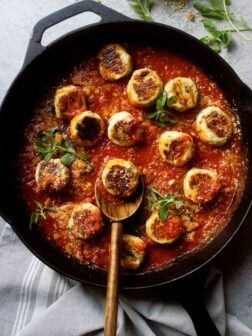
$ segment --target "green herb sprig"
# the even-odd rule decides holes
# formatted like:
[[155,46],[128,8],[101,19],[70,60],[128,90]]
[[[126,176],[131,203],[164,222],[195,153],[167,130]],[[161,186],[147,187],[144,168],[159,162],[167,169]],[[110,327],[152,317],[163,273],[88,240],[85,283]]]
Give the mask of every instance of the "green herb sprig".
[[[218,53],[223,49],[221,48],[227,49],[232,39],[232,33],[235,32],[239,33],[244,39],[248,40],[250,39],[241,32],[244,31],[251,31],[252,27],[248,26],[246,22],[242,17],[238,18],[226,8],[231,5],[231,0],[209,0],[209,7],[203,4],[198,2],[193,3],[194,8],[197,9],[204,18],[202,22],[206,30],[210,31],[210,35],[205,36],[200,40],[209,46]],[[218,29],[211,19],[220,20],[228,22],[232,29]],[[239,24],[238,27],[235,23]]]
[[48,207],[41,204],[40,202],[36,201],[35,202],[37,209],[36,211],[32,213],[30,217],[29,226],[30,230],[32,229],[33,225],[38,223],[39,222],[41,218],[46,219],[47,213],[50,212],[57,212],[57,210],[53,207]]
[[157,210],[159,218],[163,221],[167,219],[171,211],[175,212],[179,215],[183,215],[189,207],[189,205],[178,197],[177,193],[171,194],[164,194],[164,195],[158,192],[155,188],[151,188],[149,196],[147,197],[149,205],[151,211]]
[[146,116],[147,119],[154,120],[156,124],[157,124],[162,127],[165,127],[171,124],[173,124],[177,123],[177,120],[173,119],[173,117],[171,113],[164,108],[167,101],[167,103],[168,107],[172,107],[177,101],[177,97],[176,96],[172,96],[167,99],[167,95],[165,91],[163,91],[159,96],[156,102],[156,107],[155,111],[148,114]]
[[46,160],[46,161],[50,160],[55,153],[58,152],[60,157],[61,163],[67,166],[71,165],[76,159],[79,159],[87,162],[91,162],[90,161],[86,152],[81,155],[77,154],[75,149],[69,140],[65,137],[63,137],[62,141],[59,143],[56,141],[55,136],[57,132],[61,132],[59,127],[52,127],[48,132],[43,132],[39,138],[35,143],[37,151],[41,159]]
[[219,53],[221,51],[222,47],[227,48],[230,43],[232,39],[232,34],[230,31],[222,30],[218,30],[216,26],[212,21],[207,19],[203,19],[202,22],[205,28],[209,31],[211,35],[205,36],[200,40],[212,48],[215,52]]
[[153,6],[153,3],[150,2],[150,0],[128,0],[129,5],[130,5],[135,12],[139,15],[139,17],[145,21],[149,22],[153,21],[150,12]]

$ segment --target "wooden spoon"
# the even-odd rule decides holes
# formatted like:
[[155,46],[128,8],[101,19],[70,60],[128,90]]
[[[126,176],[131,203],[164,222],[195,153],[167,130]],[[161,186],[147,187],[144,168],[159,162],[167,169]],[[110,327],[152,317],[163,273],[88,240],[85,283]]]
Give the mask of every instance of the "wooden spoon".
[[98,188],[98,180],[96,180],[95,193],[96,202],[102,212],[111,222],[111,233],[110,256],[107,285],[106,303],[105,312],[105,319],[104,336],[112,336],[116,335],[118,303],[118,278],[120,262],[120,250],[123,231],[122,222],[132,216],[137,211],[141,204],[144,192],[144,183],[142,178],[140,178],[140,182],[136,191],[132,197],[128,199],[127,203],[116,205],[108,204],[107,200],[104,199]]

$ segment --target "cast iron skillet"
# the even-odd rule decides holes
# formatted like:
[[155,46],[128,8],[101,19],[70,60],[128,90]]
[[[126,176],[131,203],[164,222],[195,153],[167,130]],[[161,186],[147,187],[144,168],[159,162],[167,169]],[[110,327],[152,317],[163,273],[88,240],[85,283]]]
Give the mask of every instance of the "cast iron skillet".
[[[121,277],[121,286],[126,289],[135,289],[158,286],[164,284],[179,283],[179,293],[185,293],[179,299],[190,312],[199,335],[219,335],[217,330],[211,322],[196,290],[199,285],[189,285],[197,283],[197,277],[201,278],[201,273],[189,281],[190,274],[201,268],[220,252],[232,238],[244,220],[249,210],[251,203],[251,191],[249,187],[252,181],[251,155],[252,145],[251,129],[252,121],[252,92],[238,77],[226,62],[209,48],[193,37],[177,29],[157,23],[149,23],[133,20],[93,1],[82,1],[56,12],[38,22],[34,28],[29,44],[23,67],[7,93],[3,102],[0,113],[1,168],[0,173],[0,209],[2,217],[9,223],[22,241],[36,256],[53,269],[81,282],[105,286],[107,274],[104,270],[81,265],[65,256],[58,250],[42,239],[36,230],[30,231],[28,227],[28,215],[23,201],[20,195],[19,186],[17,182],[16,159],[23,134],[23,130],[32,112],[32,105],[43,92],[44,88],[50,87],[57,76],[61,77],[68,67],[70,61],[82,53],[86,54],[94,48],[109,41],[147,42],[151,45],[159,45],[184,56],[198,65],[217,82],[231,105],[238,108],[245,141],[249,151],[248,174],[244,196],[238,209],[234,214],[230,223],[213,240],[196,252],[184,257],[165,268],[153,271],[126,274]],[[90,11],[99,15],[101,19],[99,23],[93,24],[77,30],[60,38],[45,48],[41,44],[41,39],[45,30],[53,25],[77,14],[85,11]],[[186,276],[185,280],[178,281]]]

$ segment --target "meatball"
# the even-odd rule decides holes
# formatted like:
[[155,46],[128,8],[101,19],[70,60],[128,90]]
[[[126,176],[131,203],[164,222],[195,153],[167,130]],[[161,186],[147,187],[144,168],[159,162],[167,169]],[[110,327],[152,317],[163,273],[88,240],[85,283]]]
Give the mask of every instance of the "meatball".
[[130,101],[133,105],[143,107],[147,107],[152,105],[156,100],[163,89],[163,84],[158,74],[154,71],[150,69],[146,68],[135,70],[127,86],[127,94]]
[[88,240],[100,234],[102,230],[104,225],[101,213],[98,207],[90,203],[83,203],[74,207],[69,221],[69,228],[77,239]]
[[122,243],[121,256],[121,267],[125,269],[131,270],[135,270],[139,268],[144,259],[146,252],[146,243],[140,238],[136,236],[135,236],[127,234],[123,235]]
[[114,196],[121,197],[128,197],[132,196],[136,189],[138,185],[139,181],[139,175],[137,167],[130,161],[126,161],[122,159],[114,159],[109,161],[108,161],[104,168],[102,172],[102,181],[103,185],[107,192]]
[[176,241],[183,233],[183,225],[181,220],[178,216],[170,214],[167,219],[163,221],[159,218],[158,213],[157,211],[154,211],[151,215],[146,222],[146,233],[149,238],[156,242],[160,244],[170,244]]
[[42,191],[55,192],[63,190],[68,184],[70,180],[70,173],[69,169],[60,162],[60,159],[52,159],[48,161],[43,160],[37,164],[35,175],[35,180],[39,189]]
[[119,112],[112,116],[109,121],[108,132],[108,137],[110,141],[117,145],[126,147],[133,145],[138,142],[143,140],[144,132],[139,121],[134,118],[130,113],[126,112]]
[[104,132],[104,122],[102,118],[96,113],[90,111],[86,111],[76,115],[71,121],[70,126],[70,135],[74,142],[78,143],[77,144],[89,147],[95,145],[101,138]]
[[197,132],[201,140],[209,145],[222,146],[228,142],[232,135],[232,131],[233,127],[231,118],[224,112],[219,108],[214,106],[210,106],[201,111],[198,115],[196,119],[195,126]]
[[159,139],[158,144],[159,151],[161,156],[163,160],[175,166],[182,166],[188,162],[193,156],[194,152],[194,145],[192,137],[188,134],[182,132],[172,131],[167,131],[162,133]]
[[71,117],[73,111],[86,108],[86,96],[84,91],[81,87],[73,85],[68,85],[56,90],[56,92],[54,102],[56,117],[60,119],[63,119]]
[[218,193],[221,187],[221,184],[219,180],[218,176],[216,172],[211,170],[205,169],[192,168],[185,174],[183,185],[185,196],[191,200],[195,203],[199,204],[203,204],[208,202],[212,200]]
[[176,97],[176,102],[173,103],[171,107],[177,111],[180,112],[184,112],[196,106],[198,102],[198,96],[199,98],[197,87],[195,83],[191,78],[182,77],[178,77],[171,80],[166,84],[164,89],[167,95],[167,102],[169,107],[169,99],[172,97]]
[[128,75],[132,70],[132,58],[123,47],[118,44],[108,44],[100,50],[98,57],[99,59],[99,70],[101,75],[105,80],[110,81],[115,81],[120,79]]

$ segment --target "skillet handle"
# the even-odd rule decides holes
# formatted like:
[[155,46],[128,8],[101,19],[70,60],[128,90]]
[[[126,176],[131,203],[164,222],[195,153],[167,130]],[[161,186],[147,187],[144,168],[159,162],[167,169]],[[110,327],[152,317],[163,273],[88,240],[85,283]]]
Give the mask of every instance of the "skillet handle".
[[61,22],[78,14],[89,11],[96,14],[100,16],[101,19],[99,23],[113,22],[124,21],[131,21],[132,19],[122,14],[94,1],[90,0],[85,0],[66,7],[55,12],[49,15],[42,19],[34,26],[32,34],[29,43],[24,62],[23,67],[24,67],[29,63],[37,56],[43,52],[47,48],[43,46],[42,47],[41,42],[43,34],[47,29]]
[[198,336],[222,336],[218,330],[212,320],[206,308],[204,301],[204,286],[206,277],[208,270],[208,265],[206,267],[198,271],[194,274],[181,281],[176,285],[172,288],[171,295],[183,306],[190,316],[193,322],[197,335]]

